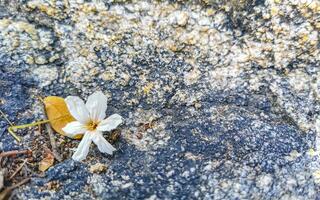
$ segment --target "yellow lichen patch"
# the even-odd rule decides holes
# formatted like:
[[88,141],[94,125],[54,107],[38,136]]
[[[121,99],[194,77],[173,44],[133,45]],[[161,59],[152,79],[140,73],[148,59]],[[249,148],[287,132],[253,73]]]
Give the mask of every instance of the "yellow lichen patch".
[[207,15],[210,16],[214,15],[216,12],[214,9],[210,8],[208,9],[207,10]]
[[169,48],[171,51],[176,52],[181,51],[184,47],[185,46],[181,43],[174,41],[170,39],[168,40],[163,41],[165,42],[158,41],[164,45],[162,46]]
[[42,5],[38,5],[38,7],[40,11],[45,13],[50,16],[54,16],[58,13],[57,12],[54,8],[47,6],[43,4]]
[[23,31],[27,33],[33,40],[37,40],[38,38],[38,33],[34,25],[21,21],[17,22],[16,22],[12,24],[18,31],[23,32]]
[[49,61],[50,63],[56,61],[58,58],[59,60],[60,55],[59,57],[59,54],[57,54],[53,55],[53,56],[49,58]]
[[85,57],[87,57],[88,56],[90,52],[88,48],[82,48],[79,53],[81,55]]
[[312,148],[308,150],[307,154],[312,157],[319,155],[319,152],[314,150],[314,148],[313,150]]
[[313,174],[314,180],[316,184],[320,184],[320,170],[319,169],[313,172]]
[[121,40],[124,36],[123,34],[113,34],[115,35],[108,36],[105,38],[104,38],[109,45],[113,46],[116,42]]
[[224,10],[225,12],[229,12],[231,8],[231,6],[227,5],[225,5],[221,7],[221,10]]
[[13,41],[12,39],[11,48],[11,49],[15,49],[19,47],[20,46],[20,42],[19,38],[15,37]]
[[104,72],[101,76],[102,79],[106,81],[114,80],[115,78],[115,72],[107,71],[108,72]]
[[87,14],[90,13],[98,11],[97,10],[97,8],[93,5],[87,3],[85,4],[84,4],[80,6],[80,10]]
[[149,83],[142,88],[144,95],[148,95],[151,91],[154,86],[154,84],[150,82],[151,83]]
[[11,22],[11,20],[7,19],[4,19],[0,20],[0,29],[3,29],[9,26]]
[[34,58],[32,56],[28,55],[25,57],[25,62],[28,64],[34,64]]
[[319,7],[320,9],[320,3],[317,1],[312,1],[309,5],[308,3],[308,8],[309,8],[314,12],[318,10]]
[[275,6],[272,6],[270,10],[271,17],[272,16],[274,16],[278,15],[279,11],[279,8]]
[[36,0],[32,1],[30,1],[27,3],[27,7],[31,9],[38,9],[39,11],[44,13],[48,15],[49,16],[55,17],[59,16],[59,10],[55,9],[55,8],[44,3],[40,1]]
[[299,39],[299,43],[304,44],[307,42],[308,42],[309,38],[308,34],[304,33],[305,34],[301,34]]

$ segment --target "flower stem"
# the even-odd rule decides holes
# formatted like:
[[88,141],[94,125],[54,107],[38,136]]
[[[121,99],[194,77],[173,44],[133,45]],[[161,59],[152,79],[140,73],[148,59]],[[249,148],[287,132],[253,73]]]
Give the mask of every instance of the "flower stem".
[[8,128],[8,132],[19,142],[21,142],[21,138],[17,135],[15,134],[14,130],[26,128],[39,125],[42,124],[44,124],[50,122],[50,120],[42,120],[44,121],[40,121],[28,124],[21,125],[11,126]]

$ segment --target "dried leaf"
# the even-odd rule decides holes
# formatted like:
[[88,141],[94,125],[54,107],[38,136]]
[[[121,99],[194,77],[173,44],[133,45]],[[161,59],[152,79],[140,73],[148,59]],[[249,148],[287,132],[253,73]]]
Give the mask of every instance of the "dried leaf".
[[[69,123],[73,121],[76,121],[72,116],[69,111],[65,102],[63,98],[55,96],[49,96],[44,99],[44,102],[46,113],[51,125],[54,130],[62,135],[65,135],[65,132],[61,129],[64,127]],[[82,135],[80,134],[75,136],[75,139],[81,139]]]
[[47,170],[49,168],[54,164],[54,154],[53,156],[52,152],[47,152],[45,157],[44,159],[40,161],[39,168],[39,170],[43,172]]

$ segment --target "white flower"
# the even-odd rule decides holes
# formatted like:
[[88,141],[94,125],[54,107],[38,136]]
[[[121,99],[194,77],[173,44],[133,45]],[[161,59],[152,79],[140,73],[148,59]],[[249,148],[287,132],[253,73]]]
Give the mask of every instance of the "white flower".
[[98,91],[89,96],[86,105],[83,100],[78,97],[74,96],[70,96],[65,99],[68,108],[72,116],[77,120],[67,124],[63,129],[67,136],[73,138],[79,134],[84,134],[84,135],[76,151],[72,157],[74,160],[79,161],[85,159],[89,151],[90,145],[93,141],[95,143],[100,151],[104,153],[112,154],[116,149],[103,137],[102,132],[105,131],[110,131],[116,128],[120,124],[122,123],[122,118],[119,114],[114,114],[109,117],[105,119],[106,115],[105,112],[107,108],[107,97],[100,91]]

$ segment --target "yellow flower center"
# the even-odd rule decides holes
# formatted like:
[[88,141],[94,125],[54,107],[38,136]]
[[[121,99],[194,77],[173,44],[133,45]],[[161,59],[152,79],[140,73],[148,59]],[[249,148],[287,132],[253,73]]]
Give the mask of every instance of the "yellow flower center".
[[89,122],[86,126],[87,129],[91,131],[95,130],[97,128],[98,124],[99,123],[95,122],[91,121],[92,122]]

